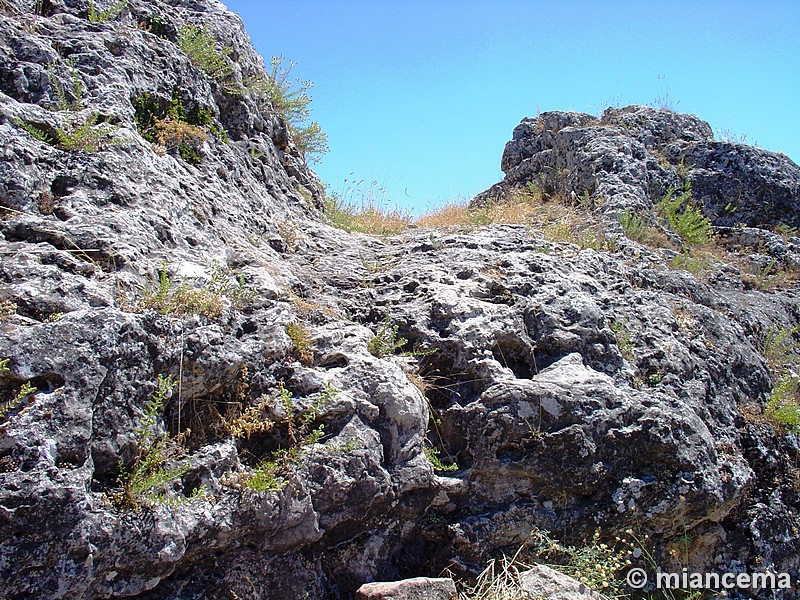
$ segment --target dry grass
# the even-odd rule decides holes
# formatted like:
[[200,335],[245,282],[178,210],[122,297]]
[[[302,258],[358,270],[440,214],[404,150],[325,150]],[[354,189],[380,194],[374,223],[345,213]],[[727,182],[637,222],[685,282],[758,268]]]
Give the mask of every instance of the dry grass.
[[547,197],[534,186],[512,192],[504,200],[477,207],[471,207],[468,201],[451,202],[415,220],[416,226],[437,228],[458,227],[474,227],[495,224],[521,224],[543,231],[546,238],[551,241],[577,244],[583,248],[589,247],[599,250],[614,250],[613,245],[606,240],[598,219],[593,218],[590,212],[572,204],[562,196]]
[[208,139],[208,134],[199,127],[178,120],[171,117],[163,119],[158,119],[155,127],[157,131],[156,139],[159,144],[167,148],[176,148],[181,145],[185,144],[194,147],[198,146]]

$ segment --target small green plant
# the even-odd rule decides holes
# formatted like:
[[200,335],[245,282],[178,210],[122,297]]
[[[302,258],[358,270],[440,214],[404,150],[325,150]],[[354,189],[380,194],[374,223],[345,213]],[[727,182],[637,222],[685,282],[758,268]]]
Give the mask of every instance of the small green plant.
[[[5,402],[0,403],[0,420],[4,420],[8,417],[9,413],[21,405],[24,400],[37,392],[37,388],[33,387],[29,382],[25,382],[11,399]],[[9,361],[7,358],[0,360],[0,376],[9,370],[7,366]]]
[[399,325],[390,326],[387,318],[382,322],[374,336],[368,341],[368,351],[374,356],[378,358],[383,358],[393,354],[407,344],[408,340],[398,336]]
[[220,82],[228,78],[233,72],[233,65],[228,56],[232,50],[229,46],[219,50],[217,41],[204,26],[189,24],[181,27],[178,32],[178,45],[195,67],[201,70],[213,80]]
[[55,71],[55,64],[48,65],[47,71],[51,86],[56,94],[58,111],[75,111],[80,110],[83,101],[84,91],[84,84],[75,66],[74,60],[70,60],[65,61],[70,72],[71,86],[71,98],[67,96],[67,91],[60,81]]
[[28,122],[17,120],[16,123],[33,137],[39,141],[52,145],[62,150],[70,152],[97,152],[107,147],[124,143],[124,140],[112,136],[120,128],[106,123],[98,123],[99,113],[93,113],[84,120],[75,117],[69,118],[66,129],[56,128],[53,135],[38,125]]
[[213,115],[210,108],[197,104],[186,110],[179,90],[174,90],[172,97],[166,107],[147,92],[133,101],[134,109],[134,117],[139,134],[146,140],[178,154],[186,163],[199,164],[202,160],[201,146],[209,138],[209,133],[215,134],[222,142],[227,142],[227,135],[223,129],[212,125]]
[[664,197],[657,203],[655,208],[665,219],[670,229],[682,237],[687,244],[700,245],[709,242],[713,236],[711,222],[694,203],[692,199],[690,187],[687,183],[678,195],[676,188],[671,188]]
[[630,360],[632,357],[632,351],[636,345],[632,339],[631,333],[627,329],[626,324],[624,320],[614,320],[610,322],[610,327],[615,334],[617,340],[617,344],[624,358]]
[[796,341],[795,337],[800,331],[800,326],[795,326],[791,328],[783,328],[773,325],[766,334],[763,341],[763,353],[775,381],[771,397],[765,408],[765,415],[780,428],[800,434],[800,378],[797,374],[797,367],[800,363],[800,343]]
[[800,343],[794,339],[800,332],[800,326],[795,326],[791,328],[782,328],[775,324],[773,324],[764,336],[763,343],[763,354],[771,370],[775,374],[779,374],[785,371],[794,364],[800,362]]
[[197,314],[212,318],[218,317],[222,314],[223,306],[222,297],[207,286],[191,288],[184,282],[174,289],[165,265],[159,271],[159,278],[156,286],[145,288],[142,297],[139,301],[139,306],[143,309],[153,309],[164,315],[186,315]]
[[259,492],[279,492],[286,486],[288,482],[280,473],[282,466],[277,459],[260,461],[253,470],[252,476],[247,480],[246,484],[249,489]]
[[313,348],[307,329],[296,323],[289,323],[286,327],[286,332],[292,343],[297,356],[301,363],[308,365],[312,363],[313,359]]
[[112,499],[119,508],[138,510],[144,505],[161,504],[179,504],[202,495],[202,491],[194,490],[190,498],[176,498],[172,490],[177,481],[192,467],[190,461],[184,458],[185,452],[177,441],[169,438],[168,434],[159,432],[157,425],[160,414],[177,383],[171,375],[166,376],[158,375],[156,382],[156,389],[145,407],[143,418],[135,431],[136,445],[136,453],[132,464],[127,467],[121,462],[119,480],[123,491],[111,495]]
[[696,276],[712,268],[712,263],[707,256],[695,254],[696,253],[686,252],[682,252],[674,256],[670,260],[670,265],[673,269],[680,270],[684,270],[689,272]]
[[298,411],[292,393],[281,384],[278,387],[277,400],[283,409],[284,415],[282,420],[286,427],[286,446],[271,453],[270,457],[260,460],[251,473],[244,480],[245,487],[257,492],[279,492],[288,484],[287,477],[294,468],[302,462],[304,448],[320,442],[324,435],[324,425],[320,424],[315,428],[311,429],[323,407],[334,401],[339,391],[329,382],[317,398],[303,411]]
[[619,217],[619,221],[625,236],[634,241],[643,242],[646,238],[646,230],[648,226],[645,220],[639,215],[632,211],[627,211]]
[[795,433],[800,433],[800,376],[794,376],[787,373],[778,379],[774,386],[771,397],[765,409],[767,417],[782,428]]
[[458,470],[458,464],[454,462],[447,464],[443,463],[440,457],[440,452],[438,448],[432,447],[425,447],[424,452],[435,471],[446,472],[450,472]]
[[88,20],[93,23],[98,23],[107,22],[117,18],[127,6],[129,0],[121,0],[105,10],[99,11],[92,0],[89,2],[88,15]]

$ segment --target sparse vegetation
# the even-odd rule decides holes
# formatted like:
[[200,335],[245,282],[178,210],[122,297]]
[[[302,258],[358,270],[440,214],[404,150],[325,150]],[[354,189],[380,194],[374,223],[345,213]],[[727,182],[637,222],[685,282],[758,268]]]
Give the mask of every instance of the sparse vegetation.
[[103,10],[99,11],[93,1],[89,1],[88,16],[88,20],[93,23],[98,23],[110,21],[117,18],[127,6],[129,0],[122,0]]
[[624,571],[630,567],[632,557],[643,554],[642,549],[637,548],[633,540],[618,537],[607,543],[601,540],[599,533],[595,533],[591,540],[582,546],[565,545],[553,538],[546,531],[535,530],[526,544],[519,548],[514,555],[491,560],[472,586],[460,582],[458,600],[519,600],[526,597],[520,581],[520,573],[533,567],[534,563],[544,563],[571,577],[607,598],[614,599],[627,598],[629,590],[623,577]]
[[283,416],[279,423],[285,428],[284,446],[273,452],[268,457],[260,459],[251,473],[238,478],[239,482],[249,489],[260,492],[278,492],[288,484],[287,476],[302,460],[304,448],[320,442],[324,434],[324,425],[320,424],[316,428],[312,428],[324,407],[334,401],[339,392],[330,382],[315,400],[303,411],[299,411],[290,391],[280,384],[275,396],[260,399],[254,411],[246,410],[228,429],[231,433],[240,432],[249,437],[252,433],[272,430],[278,423],[272,422],[268,425],[263,425],[263,413],[266,408],[277,404],[282,410]]
[[271,69],[266,80],[264,88],[273,108],[282,118],[288,127],[292,138],[299,150],[312,159],[328,151],[328,144],[327,137],[317,122],[309,122],[311,97],[306,93],[314,85],[310,81],[290,80],[289,76],[296,63],[289,61],[287,65],[284,56],[271,58]]
[[145,288],[143,295],[139,302],[139,306],[143,309],[153,309],[164,315],[182,315],[197,314],[212,318],[218,317],[222,313],[223,305],[222,297],[207,286],[196,288],[189,288],[185,281],[175,288],[165,266],[159,270],[159,277],[157,285]]
[[713,262],[707,254],[687,251],[678,254],[670,259],[670,266],[674,269],[685,270],[696,276],[712,269]]
[[227,142],[227,136],[223,130],[211,125],[213,116],[209,108],[197,104],[188,110],[184,108],[184,104],[177,89],[166,107],[147,92],[134,100],[135,118],[138,133],[146,140],[167,151],[176,152],[182,159],[191,164],[199,164],[202,160],[202,146],[211,132],[222,141]]
[[710,241],[713,236],[711,222],[695,204],[692,199],[690,187],[687,183],[679,194],[675,188],[669,190],[662,200],[657,203],[656,210],[666,221],[670,229],[679,235],[687,243],[693,245],[701,245]]
[[228,47],[219,50],[217,41],[204,26],[190,24],[180,28],[178,32],[178,45],[195,67],[202,71],[212,79],[219,82],[229,77],[233,72],[233,65],[228,56],[232,50]]
[[628,329],[624,320],[613,320],[610,324],[610,328],[615,334],[618,347],[624,358],[630,360],[632,357],[632,351],[636,346]]
[[325,216],[328,223],[333,226],[349,232],[356,232],[379,235],[394,235],[407,229],[411,222],[411,216],[399,208],[390,208],[383,192],[374,182],[365,188],[363,181],[351,185],[346,181],[344,194],[331,193],[326,196],[325,205]]
[[178,316],[196,314],[212,318],[220,317],[224,306],[223,298],[227,298],[235,305],[241,304],[253,298],[254,291],[246,285],[243,276],[228,272],[214,261],[210,267],[210,276],[207,280],[201,279],[191,282],[185,280],[176,286],[168,273],[166,263],[158,270],[158,283],[143,288],[141,297],[136,304],[138,309],[152,309],[164,315]]
[[393,354],[398,350],[405,346],[408,342],[406,339],[398,336],[398,325],[389,326],[388,317],[380,325],[376,333],[368,342],[368,351],[374,356],[380,358],[384,358]]
[[172,377],[159,375],[156,382],[156,389],[145,407],[143,418],[135,431],[136,441],[136,454],[130,467],[120,463],[120,472],[119,481],[123,490],[111,494],[112,501],[121,509],[139,510],[143,505],[160,504],[177,505],[203,495],[202,489],[195,489],[189,497],[178,497],[173,489],[182,476],[191,468],[191,463],[185,456],[185,451],[177,439],[170,439],[168,435],[159,431],[158,424],[159,416],[177,383]]
[[0,322],[4,322],[9,320],[16,314],[17,308],[17,304],[9,300],[5,299],[0,299]]
[[444,472],[450,472],[458,470],[458,466],[455,462],[446,464],[442,462],[439,449],[434,447],[425,447],[424,450],[425,454],[435,471]]
[[97,152],[107,147],[124,143],[126,141],[113,136],[119,127],[103,122],[99,122],[100,113],[93,113],[84,119],[74,116],[68,118],[68,123],[65,129],[57,128],[51,129],[29,121],[17,120],[16,124],[36,139],[65,151],[74,152]]
[[286,332],[291,341],[298,359],[302,363],[307,365],[312,363],[313,359],[313,348],[307,329],[296,323],[289,323],[286,327]]
[[629,239],[643,243],[646,238],[645,233],[648,226],[645,220],[639,215],[632,211],[627,211],[620,216],[619,221],[624,233]]
[[765,409],[765,415],[772,423],[785,430],[800,433],[800,376],[797,371],[800,366],[800,344],[795,338],[800,332],[800,326],[789,328],[783,328],[773,325],[764,337],[763,348],[763,353],[773,376],[774,385],[771,397]]
[[[0,402],[0,421],[4,421],[13,410],[20,406],[25,399],[37,392],[37,389],[30,384],[30,382],[25,382],[15,394],[8,400],[4,402]],[[9,358],[0,359],[0,376],[4,375],[9,372]]]
[[530,182],[525,186],[512,192],[502,199],[473,206],[469,201],[453,202],[422,216],[415,221],[416,225],[422,227],[475,227],[496,224],[523,224],[543,231],[546,239],[555,242],[573,243],[582,248],[590,248],[600,251],[616,251],[616,245],[606,238],[600,223],[590,217],[591,207],[600,203],[586,194],[578,198],[576,204],[561,196],[550,196],[542,191],[543,187],[538,182]]

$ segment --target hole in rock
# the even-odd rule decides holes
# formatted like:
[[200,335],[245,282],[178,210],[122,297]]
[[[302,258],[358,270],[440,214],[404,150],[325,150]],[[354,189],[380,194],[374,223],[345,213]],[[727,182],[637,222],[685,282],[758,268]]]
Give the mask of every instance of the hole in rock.
[[515,335],[504,332],[495,332],[496,343],[491,350],[495,360],[505,367],[511,369],[517,379],[531,379],[537,370],[537,365],[532,346],[528,343]]

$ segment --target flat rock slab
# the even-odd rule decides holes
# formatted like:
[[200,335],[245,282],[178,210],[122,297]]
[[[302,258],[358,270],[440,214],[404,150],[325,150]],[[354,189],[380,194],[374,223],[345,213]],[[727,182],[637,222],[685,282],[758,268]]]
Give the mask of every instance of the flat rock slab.
[[448,578],[429,578],[420,577],[392,582],[377,582],[364,584],[357,591],[357,600],[450,600],[456,597],[457,593],[453,580]]
[[520,573],[520,584],[526,595],[525,597],[531,599],[547,598],[549,600],[602,600],[603,596],[589,588],[575,579],[544,565],[536,565],[531,569]]

